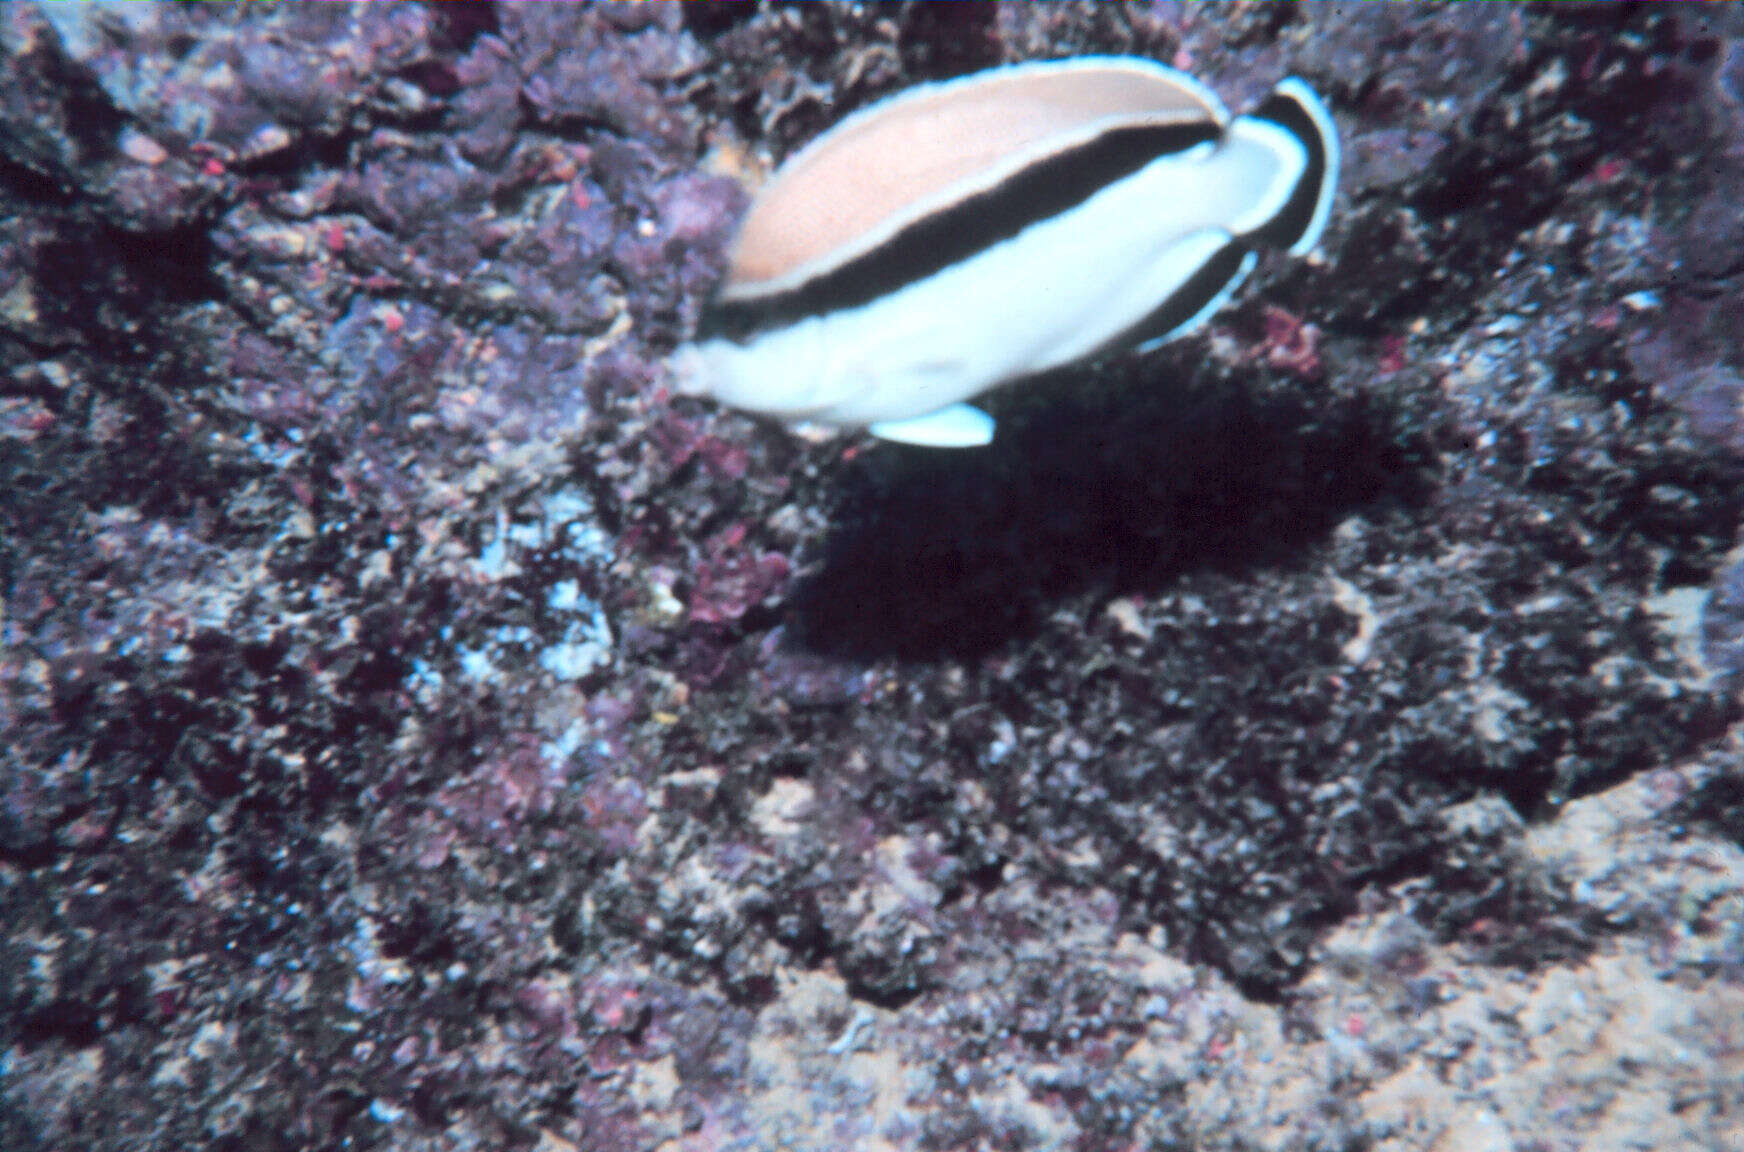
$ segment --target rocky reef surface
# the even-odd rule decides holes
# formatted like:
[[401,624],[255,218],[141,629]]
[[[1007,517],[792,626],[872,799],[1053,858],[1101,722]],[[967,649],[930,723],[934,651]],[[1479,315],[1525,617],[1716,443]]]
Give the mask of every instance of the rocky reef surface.
[[[0,25],[0,1147],[704,1152],[708,1149],[1744,1149],[1744,183],[1744,11],[1734,6],[1254,4],[10,4]],[[1266,262],[1231,307],[1193,338],[992,397],[1001,435],[986,451],[937,454],[849,437],[822,444],[670,393],[661,362],[695,322],[750,193],[773,164],[844,114],[907,85],[1019,59],[1135,53],[1195,72],[1240,109],[1290,73],[1328,96],[1346,146],[1346,177],[1319,257]]]

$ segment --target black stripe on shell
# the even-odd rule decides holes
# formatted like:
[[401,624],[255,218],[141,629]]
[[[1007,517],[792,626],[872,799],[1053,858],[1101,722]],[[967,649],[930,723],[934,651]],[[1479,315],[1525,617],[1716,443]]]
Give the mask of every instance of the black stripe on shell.
[[1024,168],[1000,184],[917,220],[868,252],[785,291],[753,300],[713,302],[699,324],[698,339],[721,337],[743,343],[761,332],[789,325],[807,317],[862,306],[970,258],[1036,224],[1064,213],[1155,160],[1218,138],[1222,129],[1211,122],[1189,124],[1145,125],[1112,129],[1078,146],[1055,153]]
[[1247,234],[1247,238],[1258,244],[1289,250],[1304,237],[1312,222],[1327,178],[1328,146],[1320,125],[1298,97],[1289,92],[1275,90],[1248,116],[1277,124],[1301,142],[1307,153],[1308,161],[1302,175],[1280,211],[1259,228]]

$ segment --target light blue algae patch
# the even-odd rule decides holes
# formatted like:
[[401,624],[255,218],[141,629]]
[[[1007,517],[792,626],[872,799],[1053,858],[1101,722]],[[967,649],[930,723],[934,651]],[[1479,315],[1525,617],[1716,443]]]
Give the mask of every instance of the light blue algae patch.
[[554,613],[567,619],[566,631],[562,642],[542,650],[539,659],[540,665],[560,680],[573,681],[595,668],[609,663],[613,636],[601,606],[581,594],[578,583],[564,580],[552,588],[547,603]]
[[536,508],[536,519],[509,519],[506,512],[499,512],[496,533],[472,563],[475,572],[488,580],[502,580],[521,571],[514,558],[520,553],[555,549],[565,558],[579,563],[603,566],[611,560],[612,542],[597,524],[591,499],[580,489],[565,489],[545,497]]
[[[561,681],[573,682],[610,663],[615,636],[602,606],[584,594],[578,580],[563,580],[548,589],[545,605],[563,630],[557,642],[541,645],[541,638],[526,626],[504,626],[490,633],[482,646],[460,649],[461,671],[467,678],[482,682],[494,678],[500,667],[524,663],[530,655],[539,667]],[[490,582],[510,579],[524,571],[520,561],[531,553],[556,554],[580,567],[599,568],[609,562],[612,552],[611,540],[597,525],[592,501],[583,490],[572,488],[550,493],[535,506],[532,517],[510,518],[507,512],[499,512],[496,532],[470,564],[477,576]]]

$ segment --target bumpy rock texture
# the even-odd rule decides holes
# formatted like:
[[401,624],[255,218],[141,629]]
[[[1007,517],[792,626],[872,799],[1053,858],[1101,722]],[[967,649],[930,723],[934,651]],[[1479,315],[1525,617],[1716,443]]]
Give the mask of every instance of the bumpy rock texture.
[[[534,1149],[1744,1148],[1744,561],[1738,548],[1744,456],[1744,20],[1733,6],[411,4],[190,6],[14,3],[0,12],[0,1148]],[[1004,62],[1090,52],[1137,53],[1197,72],[1239,107],[1291,72],[1328,95],[1349,157],[1321,258],[1271,262],[1202,335],[993,398],[1001,434],[989,450],[941,455],[851,439],[822,445],[668,394],[661,367],[717,279],[736,218],[768,166],[839,117],[905,85]]]

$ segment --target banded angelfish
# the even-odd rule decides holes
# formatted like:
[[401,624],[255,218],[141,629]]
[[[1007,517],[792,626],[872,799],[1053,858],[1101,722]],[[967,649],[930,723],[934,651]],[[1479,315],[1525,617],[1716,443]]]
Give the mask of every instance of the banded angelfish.
[[1328,216],[1340,160],[1335,127],[1324,102],[1299,79],[1285,79],[1251,112],[1232,119],[1214,92],[1178,71],[1138,58],[1094,57],[1010,66],[909,90],[849,117],[787,161],[755,199],[737,237],[727,278],[705,313],[696,341],[674,354],[680,390],[786,421],[861,428],[888,440],[939,447],[975,446],[991,440],[994,420],[965,401],[990,389],[1119,348],[1149,349],[1195,328],[1227,301],[1267,246],[1303,255],[1318,241]]

